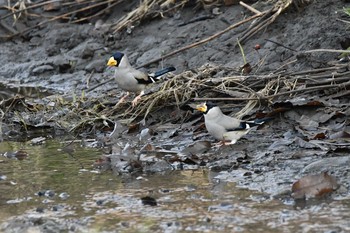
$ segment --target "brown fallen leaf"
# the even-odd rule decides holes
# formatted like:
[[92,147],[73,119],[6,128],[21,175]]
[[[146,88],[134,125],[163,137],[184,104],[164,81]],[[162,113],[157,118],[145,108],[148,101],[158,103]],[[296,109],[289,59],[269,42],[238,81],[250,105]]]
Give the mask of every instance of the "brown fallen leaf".
[[324,104],[322,102],[313,100],[313,101],[308,102],[307,101],[306,106],[324,106]]
[[319,133],[317,133],[314,137],[313,139],[315,140],[319,140],[324,139],[326,138],[326,134],[323,132]]
[[296,199],[307,199],[321,197],[332,192],[338,188],[339,187],[338,185],[335,177],[330,175],[326,172],[322,172],[322,173],[314,175],[310,175],[303,177],[296,182],[292,185],[292,196]]
[[127,133],[129,134],[134,133],[139,131],[140,127],[140,123],[134,123],[136,124],[131,124],[128,126],[128,130]]

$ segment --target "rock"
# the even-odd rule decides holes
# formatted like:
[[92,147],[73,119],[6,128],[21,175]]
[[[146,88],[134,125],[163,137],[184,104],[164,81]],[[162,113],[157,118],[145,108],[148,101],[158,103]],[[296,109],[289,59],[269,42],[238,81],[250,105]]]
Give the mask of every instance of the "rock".
[[154,48],[143,53],[137,58],[136,63],[137,65],[141,65],[146,63],[154,59],[161,57],[166,51],[170,51],[170,47],[166,46],[164,47],[154,47]]
[[103,73],[105,69],[106,65],[106,62],[103,60],[94,60],[92,61],[85,66],[85,70],[88,72],[90,72],[94,71],[98,73]]
[[144,142],[148,140],[148,139],[152,137],[153,133],[153,131],[151,129],[147,128],[144,129],[140,132],[139,137],[140,142]]

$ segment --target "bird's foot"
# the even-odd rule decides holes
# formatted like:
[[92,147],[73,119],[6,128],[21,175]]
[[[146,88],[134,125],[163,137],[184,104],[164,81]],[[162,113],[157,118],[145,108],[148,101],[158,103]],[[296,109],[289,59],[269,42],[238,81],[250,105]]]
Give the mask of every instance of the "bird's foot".
[[132,102],[132,107],[135,107],[140,100],[141,100],[141,96],[137,96],[137,98],[136,96]]
[[127,94],[120,98],[121,99],[117,102],[116,106],[118,106],[124,102],[125,102],[125,100],[129,95],[131,93],[127,92]]
[[225,141],[220,141],[218,142],[214,144],[213,143],[213,148],[219,148],[223,146],[225,146]]
[[222,140],[220,141],[213,146],[215,147],[219,147],[223,146],[232,145],[236,143],[238,141],[234,140],[230,141],[231,140]]
[[142,92],[137,96],[136,96],[132,102],[132,107],[135,107],[137,104],[141,99],[142,95],[144,95],[144,91],[140,91]]
[[119,105],[125,102],[126,97],[125,96],[123,97],[118,101],[116,105]]

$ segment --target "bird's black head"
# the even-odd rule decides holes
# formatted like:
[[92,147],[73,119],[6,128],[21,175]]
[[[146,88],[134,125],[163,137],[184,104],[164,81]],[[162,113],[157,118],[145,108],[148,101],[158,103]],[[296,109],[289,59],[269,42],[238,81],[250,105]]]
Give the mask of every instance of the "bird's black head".
[[214,107],[218,106],[214,103],[209,101],[210,102],[206,102],[207,110],[208,111]]
[[110,66],[117,66],[117,68],[120,64],[121,60],[124,56],[124,53],[118,52],[117,52],[113,54],[108,61],[107,65]]

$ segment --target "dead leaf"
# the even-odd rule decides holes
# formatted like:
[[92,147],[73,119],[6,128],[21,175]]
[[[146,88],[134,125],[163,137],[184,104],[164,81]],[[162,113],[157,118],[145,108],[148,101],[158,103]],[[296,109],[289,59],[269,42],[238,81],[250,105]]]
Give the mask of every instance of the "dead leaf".
[[271,151],[275,152],[283,150],[294,142],[294,138],[291,138],[287,139],[279,139],[275,140],[269,147],[268,150]]
[[301,134],[308,140],[311,140],[315,138],[317,136],[315,135],[320,135],[325,134],[326,136],[327,131],[324,129],[316,131],[308,131],[304,130],[298,126],[295,126],[295,129]]
[[350,134],[349,133],[344,131],[339,131],[341,132],[337,132],[335,133],[330,135],[329,138],[330,139],[335,139],[346,138],[350,138]]
[[284,113],[284,116],[288,119],[295,121],[297,121],[301,118],[301,114],[300,114],[297,112],[293,110],[289,111],[288,111]]
[[323,173],[315,175],[310,175],[303,177],[296,182],[292,185],[292,196],[296,199],[306,199],[313,198],[322,197],[327,194],[329,194],[335,190],[339,187],[337,183],[336,178],[330,175],[326,172],[323,172]]
[[320,123],[324,123],[328,121],[333,117],[335,116],[336,112],[333,112],[327,113],[325,109],[319,109],[316,113],[310,116],[309,116],[312,120],[317,122]]
[[313,120],[307,116],[306,115],[302,115],[298,121],[297,119],[297,121],[303,129],[310,131],[313,130],[317,130],[317,129],[319,125],[319,123]]
[[326,137],[325,133],[321,132],[323,133],[317,133],[314,137],[313,139],[315,140],[319,140],[327,138]]
[[295,137],[294,142],[296,144],[300,147],[302,148],[309,149],[320,149],[324,151],[328,151],[329,149],[328,147],[323,145],[321,141],[315,140],[310,140],[306,141],[299,137]]
[[140,128],[140,124],[138,123],[134,123],[136,124],[131,124],[128,126],[128,130],[127,133],[129,134],[133,133],[138,132]]
[[311,102],[307,102],[306,105],[307,106],[320,106],[321,107],[325,105],[319,101],[309,101]]

